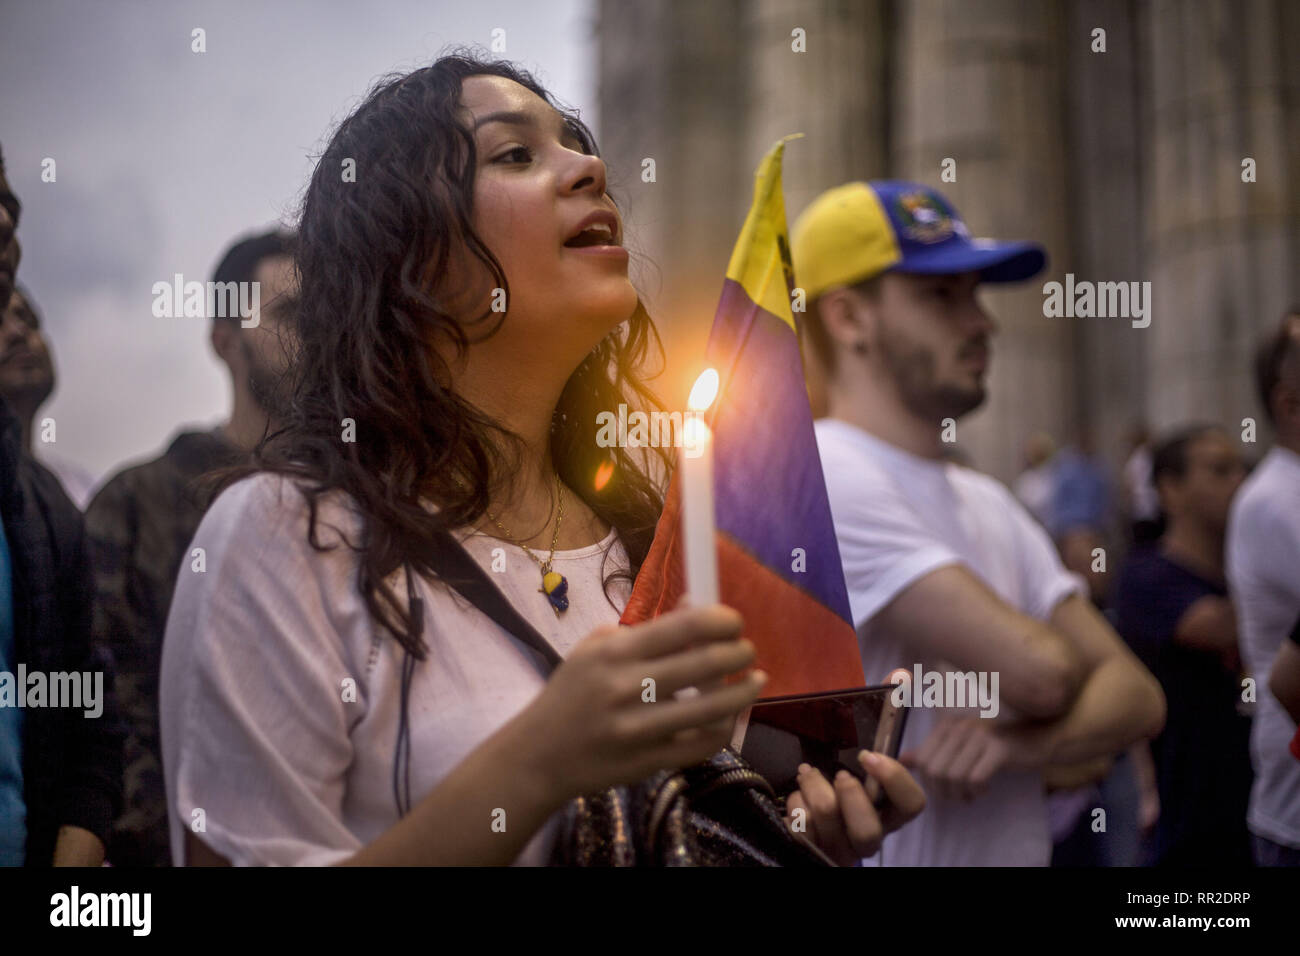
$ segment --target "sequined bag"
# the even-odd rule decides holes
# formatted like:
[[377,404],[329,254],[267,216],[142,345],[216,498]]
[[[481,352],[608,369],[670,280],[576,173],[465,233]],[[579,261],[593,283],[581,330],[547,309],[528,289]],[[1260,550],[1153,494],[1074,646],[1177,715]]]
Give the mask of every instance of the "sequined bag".
[[[787,827],[771,785],[736,753],[725,748],[703,763],[676,771],[661,771],[633,785],[614,787],[570,801],[561,812],[561,823],[551,861],[554,866],[835,866],[809,839]],[[444,531],[439,545],[431,550],[431,566],[443,582],[450,585],[503,628],[536,651],[552,671],[563,658],[516,609],[454,537]]]
[[788,829],[769,782],[730,749],[723,749],[703,763],[677,771],[662,771],[634,785],[609,788],[597,794],[575,799],[565,807],[552,859],[553,866],[835,866],[810,840]]

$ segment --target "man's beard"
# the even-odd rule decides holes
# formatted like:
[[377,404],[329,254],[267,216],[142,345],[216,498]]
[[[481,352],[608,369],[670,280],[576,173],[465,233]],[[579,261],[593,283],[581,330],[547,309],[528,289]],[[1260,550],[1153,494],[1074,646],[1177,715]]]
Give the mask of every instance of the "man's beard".
[[262,411],[271,416],[277,406],[281,384],[282,374],[266,367],[250,344],[245,340],[241,344],[248,371],[248,388],[251,397]]
[[51,361],[46,352],[39,368],[7,368],[0,371],[0,392],[15,410],[29,409],[33,415],[50,396],[54,389],[54,373]]
[[[935,381],[937,364],[934,352],[921,346],[905,343],[888,334],[882,334],[880,341],[881,354],[895,382],[904,405],[917,417],[937,424],[948,418],[957,419],[979,407],[985,400],[987,393],[982,383],[967,388]],[[971,342],[961,350],[963,355],[971,347],[985,347],[985,342]]]
[[30,414],[34,416],[36,412],[48,399],[52,393],[54,385],[52,376],[41,375],[34,377],[25,377],[16,382],[5,381],[0,389],[0,394],[10,405],[16,413]]

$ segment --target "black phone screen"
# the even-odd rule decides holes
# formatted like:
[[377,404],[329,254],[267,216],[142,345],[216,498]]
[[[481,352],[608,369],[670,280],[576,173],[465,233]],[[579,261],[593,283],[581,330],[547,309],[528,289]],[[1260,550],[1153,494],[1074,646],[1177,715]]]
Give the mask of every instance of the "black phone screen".
[[817,768],[830,781],[842,768],[861,780],[868,780],[856,756],[865,748],[897,757],[908,709],[895,707],[890,697],[897,688],[893,684],[843,691],[779,698],[758,702],[751,708],[746,726],[737,728],[740,755],[772,784],[778,795],[784,796],[797,788],[797,767],[803,762]]

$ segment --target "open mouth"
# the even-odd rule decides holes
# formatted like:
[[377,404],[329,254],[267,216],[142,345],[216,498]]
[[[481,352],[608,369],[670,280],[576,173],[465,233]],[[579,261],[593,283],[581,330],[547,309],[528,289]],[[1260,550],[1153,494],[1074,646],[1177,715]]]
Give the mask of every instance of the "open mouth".
[[615,212],[607,207],[593,210],[580,220],[574,223],[569,234],[563,243],[566,248],[611,254],[627,255],[623,249],[619,218]]
[[593,247],[616,246],[620,245],[612,227],[605,223],[597,223],[588,226],[563,244],[568,248],[588,248]]

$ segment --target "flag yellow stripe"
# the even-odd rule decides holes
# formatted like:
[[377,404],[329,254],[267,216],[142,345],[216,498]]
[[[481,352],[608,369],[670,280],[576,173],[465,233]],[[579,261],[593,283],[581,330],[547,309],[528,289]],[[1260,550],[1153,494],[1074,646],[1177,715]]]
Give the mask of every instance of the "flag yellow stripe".
[[785,142],[802,137],[802,132],[782,137],[766,154],[755,172],[755,184],[752,204],[734,248],[726,273],[726,277],[740,284],[752,301],[788,324],[792,330],[796,329],[790,303],[787,273],[791,268],[788,257],[788,240],[782,183],[782,162]]

